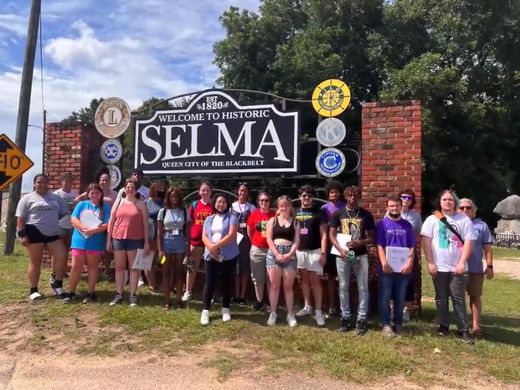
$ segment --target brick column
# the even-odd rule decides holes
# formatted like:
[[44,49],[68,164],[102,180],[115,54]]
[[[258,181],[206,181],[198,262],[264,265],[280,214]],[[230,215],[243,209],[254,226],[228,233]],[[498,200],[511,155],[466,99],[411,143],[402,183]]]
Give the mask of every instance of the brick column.
[[[73,177],[73,188],[80,192],[84,191],[89,183],[95,180],[96,168],[96,163],[99,159],[99,150],[104,138],[92,127],[85,126],[81,124],[67,125],[60,123],[47,123],[45,130],[45,172],[49,179],[49,186],[51,190],[55,190],[61,187],[60,179],[63,174],[70,173]],[[50,256],[45,252],[43,262],[50,265]]]
[[[360,180],[362,191],[362,204],[373,213],[376,221],[382,219],[386,211],[386,199],[388,195],[395,194],[404,189],[412,189],[416,195],[416,211],[420,212],[422,191],[421,130],[421,108],[420,101],[384,102],[363,103],[362,114],[361,154]],[[414,272],[414,305],[419,312],[421,308],[422,285],[421,278],[421,270],[419,266]],[[375,250],[371,250],[371,280],[375,283],[375,265],[378,260]],[[420,251],[420,245],[416,248]]]
[[421,132],[421,107],[419,101],[365,103],[362,108],[361,181],[363,205],[371,211],[376,219],[380,219],[384,216],[386,208],[386,197],[407,188],[413,189],[417,196],[417,211],[420,211],[422,191]]
[[99,159],[99,150],[104,139],[94,128],[78,124],[66,126],[61,123],[47,123],[45,131],[46,142],[45,159],[45,171],[49,179],[50,189],[57,189],[61,187],[60,179],[63,174],[68,173],[73,174],[73,188],[79,191],[83,191],[89,183],[95,180],[96,169],[93,169]]

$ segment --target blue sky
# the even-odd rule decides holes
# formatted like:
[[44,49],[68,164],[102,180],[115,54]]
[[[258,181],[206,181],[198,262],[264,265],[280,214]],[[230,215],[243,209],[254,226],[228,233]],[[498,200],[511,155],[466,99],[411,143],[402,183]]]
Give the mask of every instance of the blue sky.
[[[164,98],[191,91],[213,87],[219,71],[213,64],[213,44],[224,37],[225,33],[219,21],[219,16],[231,5],[257,12],[260,0],[46,0],[42,0],[43,99],[49,122],[59,121],[74,111],[88,105],[93,98],[117,96],[126,100],[133,110],[145,99],[154,96]],[[22,70],[29,14],[31,2],[27,0],[0,0],[0,133],[6,133],[14,142]],[[34,72],[30,118],[26,152],[36,165],[24,176],[23,191],[30,191],[32,177],[41,170],[42,134],[41,129],[43,117],[40,57],[38,46]]]

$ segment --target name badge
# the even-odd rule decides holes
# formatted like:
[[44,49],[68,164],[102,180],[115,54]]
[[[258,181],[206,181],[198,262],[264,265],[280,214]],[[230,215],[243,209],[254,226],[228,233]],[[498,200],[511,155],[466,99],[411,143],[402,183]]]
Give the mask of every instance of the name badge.
[[179,235],[179,229],[172,229],[172,230],[171,234],[175,236]]
[[245,222],[243,222],[239,224],[239,228],[243,229],[247,227],[245,226],[247,226]]
[[303,235],[307,235],[308,233],[308,228],[301,228],[300,230],[300,234]]

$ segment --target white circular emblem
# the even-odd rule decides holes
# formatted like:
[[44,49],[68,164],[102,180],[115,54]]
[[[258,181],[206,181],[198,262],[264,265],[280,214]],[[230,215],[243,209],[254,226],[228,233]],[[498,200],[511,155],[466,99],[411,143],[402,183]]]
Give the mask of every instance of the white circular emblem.
[[115,97],[105,99],[101,102],[96,111],[94,119],[94,123],[96,128],[100,134],[107,138],[114,138],[120,136],[126,131],[130,124],[131,118],[131,112],[127,103],[122,99]]
[[121,158],[123,153],[123,149],[121,143],[118,139],[109,139],[104,141],[101,147],[100,152],[100,156],[102,161],[107,164],[114,164],[118,162]]
[[109,171],[111,183],[111,188],[114,189],[118,187],[120,185],[121,181],[121,172],[119,168],[115,165],[108,165],[106,166]]
[[342,142],[346,135],[346,127],[344,123],[340,120],[336,118],[328,118],[321,121],[318,126],[316,130],[316,136],[319,143],[324,146],[329,147],[338,145]]
[[321,151],[318,155],[316,159],[316,167],[319,173],[324,176],[329,177],[333,177],[339,175],[343,171],[345,167],[346,161],[344,154],[339,150],[335,148],[328,148]]

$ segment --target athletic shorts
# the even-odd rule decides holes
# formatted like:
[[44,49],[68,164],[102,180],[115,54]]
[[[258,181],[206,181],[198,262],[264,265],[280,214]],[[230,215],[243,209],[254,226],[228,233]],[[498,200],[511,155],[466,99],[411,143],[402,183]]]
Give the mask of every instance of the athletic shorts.
[[320,248],[313,250],[296,251],[297,265],[297,269],[306,269],[307,271],[314,272],[321,275],[323,272],[323,267],[320,263],[321,250]]
[[[277,261],[275,256],[269,248],[267,253],[266,260],[266,269],[274,268],[287,269],[291,269],[296,270],[297,266],[297,261],[296,257],[293,258],[286,262],[281,263]],[[282,254],[286,254],[290,252],[292,245],[275,245],[278,252]]]
[[129,239],[119,239],[113,238],[112,240],[112,244],[113,250],[121,250],[128,251],[132,250],[143,249],[144,247],[144,239],[139,240]]
[[335,278],[337,275],[336,256],[332,254],[330,254],[330,247],[329,245],[327,252],[327,259],[326,263],[323,267],[323,271],[330,277],[328,278]]
[[86,255],[97,256],[101,256],[103,252],[104,251],[98,250],[87,250],[83,249],[71,248],[71,255],[74,257],[82,257]]
[[467,294],[474,297],[481,297],[482,295],[483,290],[484,274],[478,273],[469,273],[468,281],[466,287]]
[[47,236],[41,233],[39,229],[36,226],[32,225],[26,225],[25,228],[25,232],[30,244],[44,243],[44,244],[56,241],[62,238],[59,235]]

